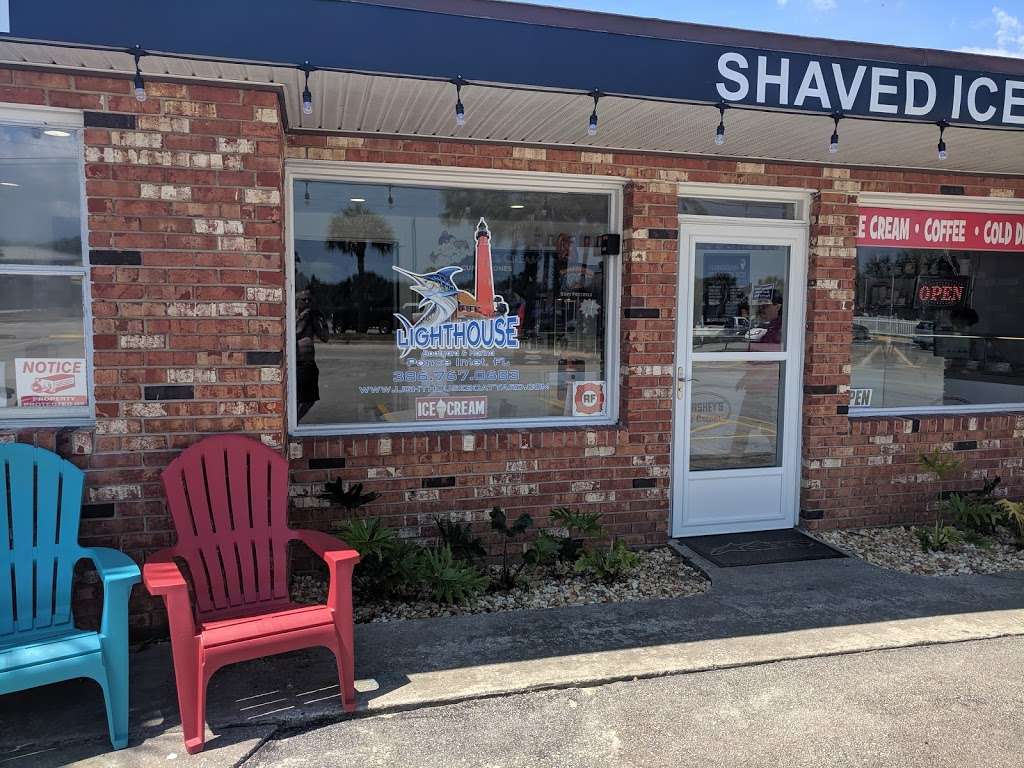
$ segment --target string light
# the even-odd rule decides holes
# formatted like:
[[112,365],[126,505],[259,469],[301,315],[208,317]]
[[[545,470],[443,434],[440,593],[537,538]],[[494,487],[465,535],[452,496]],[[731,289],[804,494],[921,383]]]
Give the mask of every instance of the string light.
[[836,112],[832,116],[834,123],[834,129],[830,139],[830,141],[828,149],[829,153],[834,154],[838,153],[839,149],[839,141],[838,128],[839,122],[843,117],[842,113]]
[[133,50],[133,54],[135,62],[134,95],[138,102],[145,102],[147,99],[147,94],[145,89],[145,85],[140,66],[140,59],[145,53],[139,45],[136,45]]
[[309,86],[309,77],[311,72],[315,71],[315,67],[311,66],[308,60],[304,62],[301,68],[304,73],[304,89],[302,95],[302,112],[306,115],[312,115],[313,111],[313,101],[311,92]]
[[[145,80],[141,70],[141,57],[151,55],[138,44],[124,51],[134,57],[135,66],[134,85],[134,95],[137,101],[144,102],[148,97],[145,86]],[[304,72],[304,86],[302,96],[302,113],[310,116],[313,112],[312,94],[309,87],[309,74],[319,70],[307,61],[302,65],[290,65]],[[471,84],[460,76],[449,81],[456,86],[457,98],[455,108],[456,124],[461,128],[465,123],[465,108],[461,98],[461,86]],[[946,160],[948,156],[947,145],[944,138],[944,131],[951,125],[945,120],[940,120],[936,124],[939,129],[939,139],[937,145],[937,155],[939,160]],[[600,97],[604,95],[595,89],[588,94],[595,100],[588,124],[588,135],[596,136],[598,124],[597,106]],[[839,152],[838,123],[847,116],[840,112],[836,112],[831,115],[835,125],[828,148],[831,155]],[[725,144],[726,136],[724,121],[724,111],[730,106],[722,103],[717,106],[720,113],[720,120],[715,132],[714,143],[719,146]],[[524,90],[509,86],[494,86],[508,90]],[[185,59],[201,59],[201,57],[181,55]],[[330,68],[330,71],[344,72],[356,71]],[[98,47],[82,46],[90,50],[102,50]],[[680,104],[695,104],[696,102],[681,101]],[[751,108],[755,111],[766,112],[770,110]]]
[[593,99],[594,104],[592,112],[589,118],[587,132],[589,136],[596,136],[598,131],[598,119],[597,110],[598,102],[602,94],[596,88],[590,94]]
[[456,86],[457,99],[455,107],[455,117],[457,126],[462,128],[465,124],[465,109],[461,99],[461,88],[469,83],[460,76],[449,81]]

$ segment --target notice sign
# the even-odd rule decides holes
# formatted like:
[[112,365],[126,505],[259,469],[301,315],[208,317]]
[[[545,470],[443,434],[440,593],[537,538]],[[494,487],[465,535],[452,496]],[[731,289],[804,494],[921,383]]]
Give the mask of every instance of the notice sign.
[[987,213],[875,208],[859,208],[856,240],[858,245],[870,246],[992,251],[1024,251],[1024,215]]
[[572,386],[572,416],[590,416],[603,414],[605,410],[605,385],[603,381],[573,381]]
[[19,406],[36,407],[53,407],[84,406],[88,404],[86,372],[85,359],[48,358],[15,358],[17,402]]
[[415,404],[415,416],[417,420],[439,421],[446,420],[475,419],[487,419],[488,405],[488,398],[484,396],[457,397],[440,395],[435,397],[417,397]]

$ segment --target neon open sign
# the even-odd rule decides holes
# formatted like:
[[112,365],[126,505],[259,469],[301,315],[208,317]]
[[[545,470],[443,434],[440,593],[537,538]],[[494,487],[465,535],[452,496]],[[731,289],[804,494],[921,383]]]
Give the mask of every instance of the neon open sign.
[[949,277],[919,277],[916,292],[916,298],[918,306],[926,308],[946,308],[966,306],[970,287],[970,278],[966,276],[951,276]]

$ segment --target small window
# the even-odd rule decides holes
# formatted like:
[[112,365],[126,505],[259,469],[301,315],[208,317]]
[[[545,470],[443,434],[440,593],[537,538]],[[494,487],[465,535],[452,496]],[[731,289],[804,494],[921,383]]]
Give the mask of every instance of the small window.
[[797,220],[797,203],[791,202],[757,201],[738,199],[722,199],[687,197],[680,197],[678,201],[678,213],[686,215],[785,220]]
[[0,115],[0,420],[58,417],[62,419],[91,416],[90,366],[85,319],[86,269],[83,252],[83,169],[81,128],[41,121],[33,123],[15,110],[1,110]]

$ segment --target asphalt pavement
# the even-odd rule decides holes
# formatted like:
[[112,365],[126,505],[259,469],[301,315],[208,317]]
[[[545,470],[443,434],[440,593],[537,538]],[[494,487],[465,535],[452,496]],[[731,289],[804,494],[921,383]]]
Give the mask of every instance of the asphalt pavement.
[[484,768],[569,768],[697,766],[701,768],[868,766],[911,768],[1019,768],[1024,760],[1024,638],[1005,638],[792,661],[605,685],[508,696],[344,722],[299,733],[276,735],[243,764],[246,768],[349,765],[364,768]]

